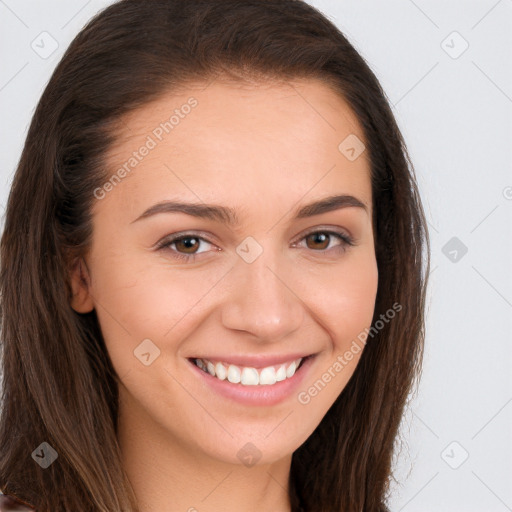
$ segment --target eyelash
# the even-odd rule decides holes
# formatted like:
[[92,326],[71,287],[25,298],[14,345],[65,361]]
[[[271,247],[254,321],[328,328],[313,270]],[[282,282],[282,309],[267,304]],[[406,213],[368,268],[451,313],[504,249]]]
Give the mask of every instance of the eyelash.
[[[195,257],[200,253],[184,254],[170,248],[171,245],[177,242],[191,238],[208,243],[213,244],[213,243],[195,233],[183,233],[181,234],[173,235],[172,238],[165,238],[156,244],[156,250],[168,250],[174,253],[173,257],[177,259],[189,262],[195,261]],[[350,247],[355,245],[353,238],[342,232],[339,232],[325,229],[323,230],[316,230],[306,233],[299,241],[299,242],[314,234],[322,234],[333,235],[340,240],[341,244],[336,246],[338,251],[345,252]],[[311,250],[317,253],[325,253],[332,249]]]

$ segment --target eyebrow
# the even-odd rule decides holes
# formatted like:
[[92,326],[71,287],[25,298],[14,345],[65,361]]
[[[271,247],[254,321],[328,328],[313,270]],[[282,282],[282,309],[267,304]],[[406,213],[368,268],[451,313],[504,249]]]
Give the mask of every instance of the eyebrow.
[[[161,213],[182,213],[199,218],[220,222],[229,226],[238,226],[240,222],[236,211],[229,207],[217,205],[201,203],[191,203],[175,201],[162,201],[150,207],[130,223]],[[363,209],[368,214],[368,209],[365,203],[354,196],[344,194],[331,196],[316,201],[301,207],[295,214],[295,219],[302,219],[348,207],[355,207]]]

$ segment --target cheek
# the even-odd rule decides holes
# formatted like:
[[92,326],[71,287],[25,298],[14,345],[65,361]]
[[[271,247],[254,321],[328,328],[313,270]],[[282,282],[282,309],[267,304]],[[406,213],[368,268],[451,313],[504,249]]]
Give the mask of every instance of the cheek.
[[333,350],[343,350],[347,344],[363,330],[370,326],[373,317],[378,285],[378,270],[376,261],[373,251],[365,252],[355,252],[345,259],[343,263],[322,271],[309,278],[303,279],[301,295],[308,298],[308,303],[311,309],[316,315],[320,324],[328,331],[333,343]]
[[329,282],[317,282],[316,293],[313,287],[303,293],[309,293],[311,310],[315,312],[317,323],[322,326],[328,339],[325,350],[319,354],[311,377],[304,382],[296,397],[301,411],[306,411],[311,432],[316,426],[319,418],[323,417],[347,385],[359,362],[364,349],[364,335],[370,327],[373,318],[378,285],[378,271],[375,259],[370,253],[366,259],[363,255],[358,259],[337,268],[336,272],[331,273]]
[[114,366],[120,375],[134,366],[138,368],[139,364],[134,358],[134,353],[145,339],[154,342],[156,352],[161,351],[160,363],[173,352],[168,350],[178,345],[187,335],[193,324],[199,321],[198,316],[202,310],[202,300],[222,277],[223,269],[209,272],[193,271],[178,272],[166,268],[164,263],[149,265],[140,259],[123,256],[110,259],[104,258],[96,265],[93,283],[93,293],[96,304],[96,309],[103,336]]
[[373,251],[364,252],[354,253],[341,264],[331,268],[329,272],[315,275],[315,279],[305,279],[301,292],[302,296],[308,297],[310,311],[314,313],[317,324],[325,330],[326,349],[320,356],[314,377],[309,384],[313,385],[319,379],[324,383],[328,383],[329,391],[322,393],[322,402],[332,402],[344,387],[355,370],[364,349],[364,335],[371,326],[374,313],[378,284],[378,269]]
[[369,328],[373,319],[378,283],[378,274],[376,268],[368,267],[363,267],[360,272],[353,272],[344,279],[340,288],[338,302],[332,301],[332,306],[329,311],[333,322],[333,331],[336,335],[335,340],[338,349],[345,350],[348,343],[359,335],[365,328]]

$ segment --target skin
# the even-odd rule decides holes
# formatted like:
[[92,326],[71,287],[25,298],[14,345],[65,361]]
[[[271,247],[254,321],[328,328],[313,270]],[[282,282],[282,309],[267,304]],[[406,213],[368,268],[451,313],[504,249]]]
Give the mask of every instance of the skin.
[[[186,358],[208,353],[263,354],[317,353],[300,391],[308,390],[346,352],[358,335],[372,324],[378,277],[372,226],[372,195],[367,151],[351,162],[337,148],[350,133],[364,139],[358,121],[342,98],[321,82],[314,80],[274,83],[242,84],[218,79],[205,88],[205,83],[166,95],[125,117],[116,145],[108,152],[108,168],[114,173],[168,116],[193,96],[199,103],[106,197],[94,203],[92,245],[73,273],[73,309],[82,313],[96,309],[108,351],[119,378],[120,410],[118,435],[124,464],[143,512],[159,510],[211,512],[271,510],[277,512],[289,512],[288,481],[292,453],[309,437],[350,379],[362,354],[358,352],[307,405],[299,402],[296,394],[273,406],[241,405],[217,394],[196,375]],[[163,213],[132,222],[154,203],[168,200],[213,203],[234,208],[241,224],[235,228],[214,220],[196,218],[180,212]],[[293,213],[302,205],[336,194],[351,194],[368,208],[348,207],[297,220]],[[188,254],[182,243],[158,250],[153,245],[169,235],[186,230],[206,234],[205,241],[189,240],[198,254],[192,262],[176,259],[176,253]],[[243,260],[235,249],[250,235],[264,250],[252,264]],[[147,367],[133,354],[143,339],[151,339],[161,354]],[[325,243],[305,236],[312,230],[325,232],[327,228],[352,236],[356,245],[343,248],[341,240],[331,234]],[[248,467],[236,455],[250,441],[261,454],[257,464]]]

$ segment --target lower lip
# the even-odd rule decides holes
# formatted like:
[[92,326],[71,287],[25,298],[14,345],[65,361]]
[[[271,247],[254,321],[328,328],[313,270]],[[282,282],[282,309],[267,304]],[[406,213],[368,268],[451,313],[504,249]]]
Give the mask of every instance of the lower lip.
[[292,377],[276,383],[272,385],[262,385],[246,386],[239,383],[234,384],[227,380],[221,380],[205,372],[197,366],[189,359],[189,363],[206,384],[219,394],[227,398],[245,405],[264,406],[275,405],[285,400],[293,394],[305,378],[314,360],[314,355],[307,357],[299,368]]

